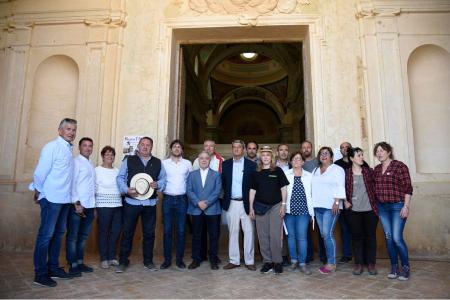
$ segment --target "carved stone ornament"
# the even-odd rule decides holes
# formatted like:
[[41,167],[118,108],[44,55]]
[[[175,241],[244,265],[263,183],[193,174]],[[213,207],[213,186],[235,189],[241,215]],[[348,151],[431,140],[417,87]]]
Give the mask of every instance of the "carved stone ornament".
[[397,16],[401,14],[401,9],[397,8],[392,8],[390,9],[375,9],[365,10],[361,9],[357,11],[356,16],[356,18],[377,17],[375,16],[387,16],[392,17]]
[[230,14],[239,16],[239,23],[243,25],[249,25],[254,26],[257,24],[257,20],[259,16],[277,12],[287,14],[295,12],[297,5],[309,5],[311,0],[189,0],[189,7],[194,11],[201,14]]

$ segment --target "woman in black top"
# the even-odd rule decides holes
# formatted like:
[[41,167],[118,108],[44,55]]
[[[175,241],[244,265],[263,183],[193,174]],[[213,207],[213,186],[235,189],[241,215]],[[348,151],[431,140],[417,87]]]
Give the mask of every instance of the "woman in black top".
[[261,148],[257,171],[252,174],[250,182],[250,192],[249,196],[250,206],[250,217],[256,220],[256,225],[260,248],[264,263],[260,273],[267,273],[273,270],[275,274],[279,274],[283,272],[282,263],[282,227],[287,195],[287,186],[289,182],[281,168],[275,166],[272,151],[268,145]]

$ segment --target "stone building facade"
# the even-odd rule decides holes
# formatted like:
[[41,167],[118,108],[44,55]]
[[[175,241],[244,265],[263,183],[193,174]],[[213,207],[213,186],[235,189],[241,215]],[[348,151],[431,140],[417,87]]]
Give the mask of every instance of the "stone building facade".
[[[183,135],[183,120],[180,46],[184,44],[287,42],[302,42],[302,53],[305,136],[317,145],[336,145],[345,140],[365,148],[370,164],[375,164],[371,149],[376,142],[386,140],[394,146],[396,158],[405,162],[410,168],[415,189],[410,219],[405,230],[412,257],[449,259],[450,237],[450,162],[447,153],[450,148],[450,140],[446,135],[450,129],[450,2],[446,0],[173,0],[158,1],[136,0],[60,1],[0,0],[0,237],[0,249],[32,249],[39,219],[38,209],[27,189],[42,146],[56,135],[57,123],[64,117],[75,117],[79,122],[77,137],[90,136],[95,140],[94,162],[99,162],[100,147],[110,144],[121,150],[123,135],[149,135],[155,139],[154,154],[159,157],[167,155],[167,146],[172,139]],[[205,116],[205,128],[214,123],[214,114]],[[287,114],[283,118],[289,122],[291,116]]]

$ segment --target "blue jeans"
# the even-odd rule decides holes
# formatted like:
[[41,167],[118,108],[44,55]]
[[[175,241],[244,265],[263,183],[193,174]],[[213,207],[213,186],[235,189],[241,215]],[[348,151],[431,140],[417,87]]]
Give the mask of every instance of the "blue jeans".
[[171,262],[172,258],[172,244],[173,228],[174,222],[176,227],[176,238],[177,242],[176,249],[176,261],[182,263],[185,249],[185,228],[187,209],[187,200],[186,195],[171,196],[165,194],[164,199],[162,203],[163,218],[164,230],[164,257],[166,262]]
[[81,217],[76,213],[75,206],[71,204],[70,209],[68,216],[67,230],[66,243],[66,256],[67,262],[71,265],[75,263],[82,263],[84,256],[84,249],[86,241],[88,238],[91,230],[94,217],[94,208],[85,209],[83,213],[87,216],[85,218]]
[[327,263],[332,265],[336,264],[336,244],[334,236],[334,232],[335,226],[339,216],[339,213],[335,215],[333,214],[331,209],[321,208],[314,208],[316,218],[321,234],[321,235],[324,240],[327,259]]
[[288,242],[289,254],[291,258],[291,262],[298,262],[305,265],[306,261],[308,242],[307,237],[308,229],[310,218],[309,214],[305,214],[296,216],[289,214],[285,214],[284,220],[288,233]]
[[342,210],[339,218],[338,218],[340,226],[341,232],[340,230],[340,234],[342,242],[342,253],[344,257],[352,257],[352,238],[349,224],[348,223],[347,218],[345,218],[344,214],[348,214],[348,210],[343,210],[343,212]]
[[67,219],[67,215],[69,210],[70,204],[61,204],[49,202],[46,198],[42,198],[39,203],[41,210],[40,216],[41,221],[36,240],[34,254],[34,265],[36,276],[43,276],[47,275],[49,270],[53,271],[59,267],[59,258],[61,242],[66,229]]
[[98,236],[99,244],[99,252],[101,261],[110,260],[116,259],[116,252],[117,242],[121,232],[122,228],[122,207],[97,207]]
[[409,266],[409,262],[408,251],[407,246],[403,238],[403,233],[404,227],[406,223],[406,219],[402,219],[400,216],[400,212],[405,202],[389,203],[382,203],[378,202],[378,210],[381,223],[383,227],[385,234],[387,249],[389,254],[392,266],[398,266],[398,256],[400,256],[402,266]]

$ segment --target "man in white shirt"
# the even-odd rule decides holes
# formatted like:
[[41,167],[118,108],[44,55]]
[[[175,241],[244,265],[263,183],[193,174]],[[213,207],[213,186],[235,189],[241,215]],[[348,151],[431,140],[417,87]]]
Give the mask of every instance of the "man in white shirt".
[[34,283],[42,286],[53,287],[57,285],[53,278],[68,279],[73,278],[63,270],[65,269],[59,267],[59,258],[61,241],[66,229],[68,211],[71,202],[70,195],[70,190],[73,173],[72,143],[76,136],[77,124],[77,120],[66,118],[60,122],[58,130],[59,136],[54,140],[48,143],[43,147],[33,178],[34,182],[31,184],[30,188],[35,191],[34,199],[40,206],[41,211],[40,216],[40,224],[35,245],[34,254],[34,266],[35,274]]
[[171,266],[172,254],[173,222],[175,222],[176,226],[176,264],[178,268],[183,269],[187,267],[183,261],[185,246],[185,227],[187,211],[186,182],[189,174],[192,170],[192,163],[182,157],[183,151],[183,143],[179,140],[173,140],[170,145],[170,157],[161,162],[166,172],[166,184],[164,192],[164,199],[162,204],[164,231],[164,261],[159,269],[166,269]]
[[71,206],[68,217],[68,221],[66,243],[66,258],[69,265],[69,274],[74,277],[79,277],[84,272],[88,273],[93,272],[93,268],[86,266],[83,261],[84,257],[84,247],[91,230],[94,217],[95,201],[95,169],[89,158],[93,150],[93,140],[88,137],[83,137],[79,142],[79,150],[80,154],[74,158],[74,164],[71,195],[73,206]]

